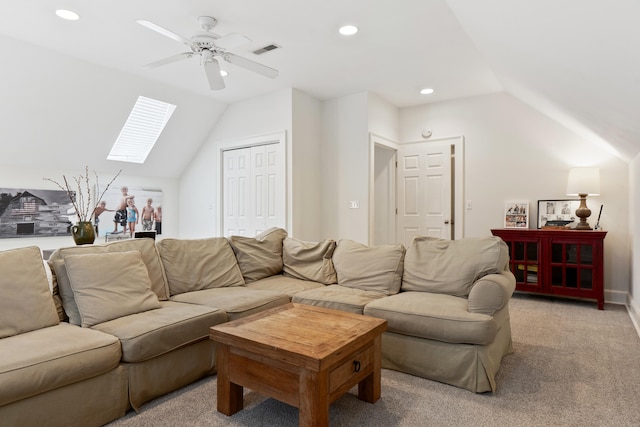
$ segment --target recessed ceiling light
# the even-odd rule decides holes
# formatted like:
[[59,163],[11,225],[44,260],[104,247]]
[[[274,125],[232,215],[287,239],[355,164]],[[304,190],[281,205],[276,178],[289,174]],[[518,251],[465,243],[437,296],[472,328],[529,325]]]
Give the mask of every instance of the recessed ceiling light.
[[427,95],[427,94],[431,94],[435,91],[433,89],[429,88],[424,88],[420,90],[420,94]]
[[358,31],[358,27],[357,27],[353,25],[345,25],[339,28],[339,33],[346,36],[350,36],[356,34]]
[[228,72],[224,70],[220,70],[220,74],[222,77],[226,77],[228,74]]
[[73,21],[80,19],[78,14],[74,12],[69,10],[60,9],[55,12],[57,16],[63,19]]

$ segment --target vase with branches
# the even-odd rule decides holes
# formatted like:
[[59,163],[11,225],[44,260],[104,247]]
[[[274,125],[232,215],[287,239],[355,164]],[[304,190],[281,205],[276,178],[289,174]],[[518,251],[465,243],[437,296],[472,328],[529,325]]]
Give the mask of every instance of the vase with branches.
[[[72,227],[72,233],[76,244],[82,244],[93,243],[95,236],[92,220],[96,209],[106,192],[117,177],[121,174],[122,170],[117,173],[105,187],[100,194],[93,197],[92,185],[88,166],[86,166],[84,174],[68,178],[64,174],[62,183],[50,178],[42,178],[53,183],[66,193],[74,209],[78,223]],[[96,191],[99,189],[99,179],[97,173],[94,171]]]

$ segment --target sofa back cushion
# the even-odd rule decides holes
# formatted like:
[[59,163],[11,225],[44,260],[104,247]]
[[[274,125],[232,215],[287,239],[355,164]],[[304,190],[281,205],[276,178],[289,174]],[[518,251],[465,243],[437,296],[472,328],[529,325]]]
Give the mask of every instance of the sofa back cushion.
[[0,339],[11,336],[59,324],[58,316],[49,286],[41,253],[38,247],[33,246],[18,249],[8,250],[0,252]]
[[313,281],[328,285],[337,283],[337,277],[332,258],[336,247],[336,241],[328,239],[318,242],[309,242],[287,237],[283,243],[283,269],[284,275],[303,280]]
[[229,240],[234,252],[239,266],[246,283],[248,283],[274,275],[282,273],[283,267],[283,261],[282,257],[283,247],[283,240],[287,237],[287,233],[284,229],[274,227],[266,230],[254,238],[239,236],[231,236]]
[[400,244],[369,246],[350,240],[343,239],[339,241],[333,256],[333,260],[337,275],[338,284],[342,286],[380,292],[389,295],[398,293],[401,285],[405,252],[405,248]]
[[151,283],[147,269],[143,261],[140,251],[121,251],[123,252],[99,253],[66,256],[65,261],[66,270],[80,315],[82,327],[89,327],[109,320],[161,307],[157,295],[151,291]]
[[244,285],[244,281],[234,253],[227,239],[223,237],[199,239],[190,240],[165,238],[156,243],[165,271],[171,296],[191,291],[195,291],[213,288]]
[[56,294],[56,285],[59,292],[64,310],[69,319],[69,323],[81,326],[81,318],[68,277],[65,264],[65,258],[69,256],[89,254],[103,254],[136,250],[140,252],[151,282],[151,289],[157,296],[159,300],[168,300],[170,294],[161,260],[153,239],[142,238],[117,241],[101,245],[89,245],[61,248],[53,252],[49,258],[49,262],[55,275],[54,284],[54,294]]
[[474,282],[486,275],[496,273],[505,269],[508,261],[508,246],[498,237],[466,238],[453,241],[433,238],[425,236],[416,236],[407,250],[402,281],[402,291],[421,291],[446,294],[463,297],[468,296]]

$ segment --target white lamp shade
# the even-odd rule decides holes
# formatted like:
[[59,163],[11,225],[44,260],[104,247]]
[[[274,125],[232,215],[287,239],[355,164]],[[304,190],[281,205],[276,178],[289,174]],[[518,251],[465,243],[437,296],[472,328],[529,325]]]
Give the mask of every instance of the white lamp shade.
[[569,169],[569,173],[567,189],[566,195],[575,196],[582,194],[586,194],[590,196],[596,196],[600,194],[600,173],[598,168],[582,167]]

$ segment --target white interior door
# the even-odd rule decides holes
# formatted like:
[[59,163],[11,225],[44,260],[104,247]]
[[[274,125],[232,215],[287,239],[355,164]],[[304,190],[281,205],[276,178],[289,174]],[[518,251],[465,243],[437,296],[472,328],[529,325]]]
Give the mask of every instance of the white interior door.
[[398,215],[397,222],[398,228],[397,235],[398,241],[408,247],[414,236],[419,235],[450,239],[452,235],[452,145],[448,141],[440,142],[434,141],[405,144],[400,145],[398,157]]
[[251,199],[251,195],[249,187],[250,179],[250,148],[227,150],[223,152],[223,189],[224,217],[223,219],[225,236],[238,235],[247,235],[247,231],[252,227],[252,221],[249,214],[249,208]]
[[281,144],[266,144],[227,150],[222,152],[223,166],[223,228],[225,236],[237,235],[244,236],[254,236],[271,227],[285,227],[286,198],[284,154]]

